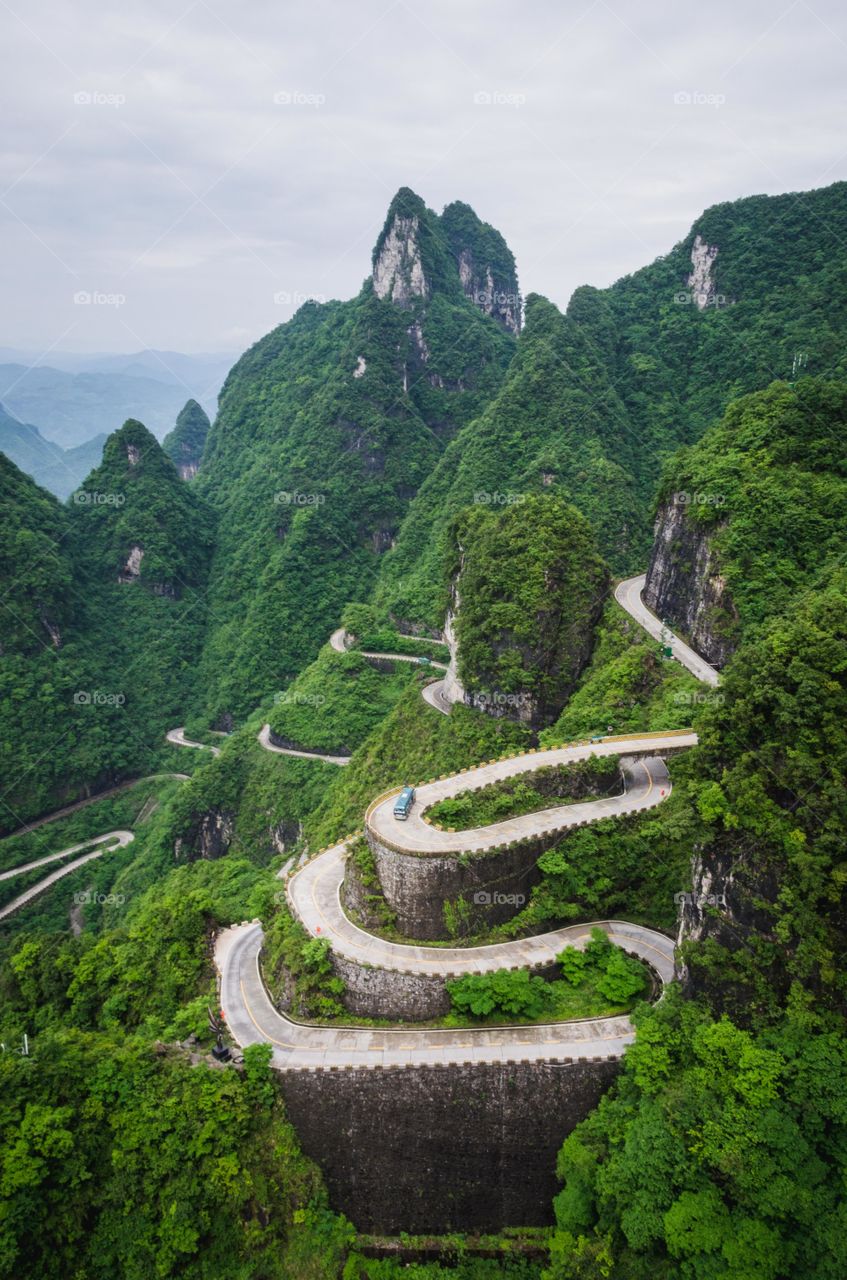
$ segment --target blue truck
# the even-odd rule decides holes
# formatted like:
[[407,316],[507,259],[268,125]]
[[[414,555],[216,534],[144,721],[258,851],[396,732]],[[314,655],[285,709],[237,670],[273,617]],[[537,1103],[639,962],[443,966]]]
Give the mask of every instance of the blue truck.
[[415,799],[415,788],[406,785],[396,799],[393,811],[394,819],[401,820],[407,820]]

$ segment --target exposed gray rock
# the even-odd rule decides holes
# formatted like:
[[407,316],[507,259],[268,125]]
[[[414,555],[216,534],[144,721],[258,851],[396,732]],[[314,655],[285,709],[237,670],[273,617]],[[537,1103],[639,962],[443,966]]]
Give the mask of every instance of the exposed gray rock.
[[696,848],[692,859],[691,891],[677,895],[679,909],[677,947],[683,949],[678,954],[677,975],[689,993],[696,996],[708,989],[709,997],[719,1003],[721,994],[709,982],[708,975],[685,963],[688,945],[711,941],[733,952],[745,949],[756,936],[775,940],[773,919],[765,904],[777,901],[780,889],[779,876],[774,869],[763,866],[755,848],[740,854],[734,843],[727,842],[726,847],[705,851]]
[[416,298],[428,298],[429,287],[424,274],[417,237],[419,222],[417,216],[406,217],[396,214],[392,226],[383,241],[373,267],[373,288],[378,297],[383,299],[388,298],[397,305],[407,306]]
[[272,847],[277,854],[284,854],[297,845],[302,837],[302,823],[295,819],[284,819],[270,829],[270,839]]
[[521,301],[515,278],[496,279],[489,263],[479,264],[475,262],[473,251],[469,248],[463,248],[459,254],[457,266],[464,294],[486,314],[499,322],[509,332],[517,336],[521,327]]
[[712,270],[715,259],[719,251],[717,246],[710,245],[698,234],[695,238],[691,253],[692,271],[688,278],[687,283],[692,295],[692,299],[699,310],[703,310],[709,305],[715,303],[716,293]]
[[185,837],[178,837],[174,846],[174,855],[177,860],[191,862],[201,859],[215,860],[226,854],[229,848],[234,830],[234,815],[230,812],[216,808],[212,808],[201,815],[195,822]]
[[142,561],[144,554],[143,548],[137,544],[132,544],[126,561],[119,573],[118,577],[118,581],[122,583],[131,583],[137,581],[140,575]]
[[711,665],[722,667],[734,651],[738,637],[738,616],[713,546],[713,537],[724,526],[715,524],[708,528],[698,524],[678,495],[673,495],[659,510],[655,528],[654,542],[643,597],[645,603],[662,621],[667,620]]

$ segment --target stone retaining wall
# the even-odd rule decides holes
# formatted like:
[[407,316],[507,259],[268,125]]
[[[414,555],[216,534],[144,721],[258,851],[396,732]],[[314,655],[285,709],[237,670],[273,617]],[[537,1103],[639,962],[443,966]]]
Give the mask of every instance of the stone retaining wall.
[[306,1153],[320,1164],[327,1181],[333,1207],[348,1216],[358,1230],[383,1233],[406,1232],[497,1231],[508,1225],[543,1226],[553,1222],[552,1199],[559,1188],[555,1175],[556,1156],[565,1137],[595,1106],[616,1075],[619,1064],[614,1058],[402,1068],[280,1072],[279,1078],[287,1109]]
[[[347,988],[341,1002],[352,1015],[376,1019],[393,1019],[412,1022],[442,1018],[450,1011],[451,1003],[446,986],[447,981],[464,976],[458,973],[442,976],[381,968],[364,964],[333,953],[331,959],[335,973],[344,980]],[[562,976],[556,962],[533,968],[533,973],[551,980]]]
[[367,966],[333,953],[331,959],[334,971],[345,981],[346,989],[342,1002],[347,1010],[356,1016],[379,1019],[385,1018],[412,1021],[422,1021],[443,1017],[450,1009],[450,1000],[443,978],[436,975],[415,974]]
[[453,936],[465,936],[510,919],[528,902],[531,888],[541,878],[536,862],[543,851],[561,839],[560,833],[482,854],[419,856],[399,852],[383,844],[368,827],[366,835],[375,859],[385,899],[396,916],[398,929],[406,937],[423,940],[445,940],[451,937],[445,913],[445,903],[455,904],[461,896],[469,913]]

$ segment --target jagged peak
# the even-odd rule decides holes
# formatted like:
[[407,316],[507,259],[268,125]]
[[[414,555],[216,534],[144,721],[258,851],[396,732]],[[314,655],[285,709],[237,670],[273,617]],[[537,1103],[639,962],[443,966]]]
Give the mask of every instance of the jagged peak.
[[463,292],[473,303],[503,326],[509,332],[517,336],[521,326],[521,303],[514,257],[501,233],[480,218],[471,206],[461,201],[455,201],[444,207],[440,221],[458,272]]
[[131,483],[134,476],[156,476],[165,483],[179,483],[175,467],[152,432],[140,420],[128,419],[105,439],[101,461],[90,473],[84,483],[85,488],[102,486],[111,483]]
[[427,299],[433,290],[424,269],[421,230],[431,216],[422,199],[409,188],[403,187],[396,194],[389,207],[384,226],[373,252],[373,287],[377,297],[390,300],[399,306],[408,306],[416,298]]
[[513,256],[500,232],[480,219],[471,206],[458,200],[447,205],[439,218],[410,187],[402,187],[392,199],[381,234],[374,249],[372,284],[376,296],[408,309],[429,299],[435,292],[458,298],[461,294],[514,335],[521,329],[521,304]]

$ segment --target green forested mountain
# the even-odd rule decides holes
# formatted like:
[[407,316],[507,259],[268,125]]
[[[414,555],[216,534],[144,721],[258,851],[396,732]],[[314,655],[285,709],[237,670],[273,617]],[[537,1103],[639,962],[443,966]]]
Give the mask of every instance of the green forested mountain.
[[140,423],[129,421],[106,441],[103,460],[64,508],[2,457],[4,589],[2,749],[5,784],[1,825],[8,830],[55,802],[156,764],[164,732],[178,722],[190,692],[206,618],[204,590],[215,525],[207,506],[184,486],[153,436]]
[[[564,315],[543,297],[528,297],[525,327],[503,388],[477,421],[456,436],[414,503],[381,572],[381,597],[404,616],[436,623],[439,605],[432,583],[450,517],[479,494],[498,495],[556,487],[596,525],[601,550],[617,573],[634,572],[646,564],[651,541],[650,508],[664,460],[678,446],[695,441],[734,397],[790,376],[796,356],[807,373],[828,377],[844,373],[847,324],[847,268],[840,248],[847,231],[847,185],[842,182],[821,190],[775,197],[759,196],[713,207],[698,220],[687,237],[666,256],[606,289],[578,288]],[[707,249],[708,270],[699,278],[694,260],[702,260]]]
[[442,221],[405,188],[393,201],[374,252],[373,275],[350,303],[305,304],[291,321],[269,334],[238,362],[224,385],[218,416],[208,439],[198,488],[220,514],[219,537],[210,586],[212,623],[203,662],[207,712],[217,719],[243,715],[262,696],[293,676],[317,651],[348,601],[367,597],[408,506],[457,430],[477,417],[501,383],[514,346],[508,325],[486,314],[486,298],[476,301],[475,277],[467,276],[467,297],[456,256],[466,246],[477,266],[491,262],[498,294],[518,295],[513,263],[499,236],[463,207]]
[[209,418],[202,406],[195,400],[189,399],[179,413],[173,430],[162,441],[162,449],[174,463],[183,479],[189,479],[197,472],[210,426]]
[[452,529],[450,574],[458,656],[458,676],[472,704],[538,725],[551,724],[565,704],[592,652],[595,627],[601,615],[609,583],[608,570],[597,552],[592,529],[574,508],[550,495],[533,495],[499,510],[477,504],[458,517]]
[[692,637],[699,652],[722,663],[738,644],[740,636],[787,606],[801,589],[827,582],[834,566],[843,562],[847,504],[847,455],[843,446],[847,424],[847,382],[804,377],[794,386],[781,382],[731,403],[722,421],[709,430],[697,445],[679,450],[668,463],[658,492],[656,537],[648,571],[646,598],[655,611]]

